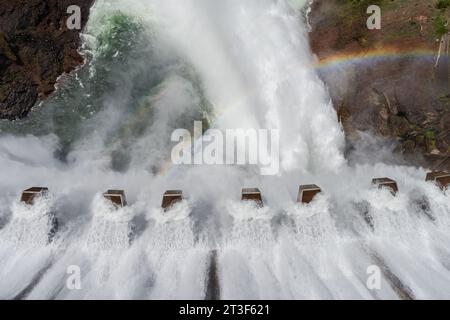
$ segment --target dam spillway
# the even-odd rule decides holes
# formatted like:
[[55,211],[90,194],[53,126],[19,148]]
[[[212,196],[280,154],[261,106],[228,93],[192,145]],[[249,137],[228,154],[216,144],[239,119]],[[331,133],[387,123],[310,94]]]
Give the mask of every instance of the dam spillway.
[[[346,160],[344,134],[324,86],[314,70],[305,24],[285,1],[260,0],[213,2],[204,0],[188,1],[157,0],[139,1],[97,1],[84,35],[85,66],[67,78],[55,95],[24,120],[13,124],[1,123],[0,140],[0,299],[412,299],[447,298],[450,284],[450,208],[444,175],[430,175],[430,182],[424,179],[428,169],[381,161],[372,154],[366,154],[355,161]],[[192,122],[201,122],[216,130],[279,130],[279,172],[263,177],[257,165],[227,164],[228,158],[205,163],[201,134],[212,140],[207,131],[193,132],[191,156],[201,164],[175,165],[171,158],[171,135],[178,129],[191,128]],[[19,192],[31,185],[46,185],[50,191],[45,195],[21,202]],[[68,272],[79,267],[82,275],[80,290],[66,286]],[[374,266],[381,270],[380,288],[367,287],[368,273]],[[391,177],[386,180],[369,181],[374,177]]]

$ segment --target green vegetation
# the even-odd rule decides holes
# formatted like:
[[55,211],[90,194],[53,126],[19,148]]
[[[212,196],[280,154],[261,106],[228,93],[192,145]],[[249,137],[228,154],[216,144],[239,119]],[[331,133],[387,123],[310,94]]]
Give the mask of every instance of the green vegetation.
[[436,136],[434,131],[430,130],[425,133],[427,149],[428,149],[428,152],[432,152],[432,151],[437,149],[437,141]]
[[[366,25],[366,21],[369,16],[367,13],[367,8],[372,5],[377,5],[382,9],[382,13],[396,9],[406,2],[412,0],[335,0],[335,2],[338,6],[333,15],[326,18],[330,19],[330,24],[341,30],[333,47],[338,50],[342,49],[348,44],[356,40],[362,48],[370,47],[373,40],[373,32],[369,32]],[[418,30],[420,30],[420,26],[418,25],[412,25],[405,31],[407,35],[401,35],[398,37],[407,37],[412,33],[417,34]]]
[[[450,0],[436,0],[432,1],[416,0],[328,0],[334,2],[336,9],[333,9],[333,15],[328,17],[330,26],[336,28],[339,32],[333,47],[336,50],[340,50],[346,47],[350,43],[357,41],[361,48],[365,48],[372,47],[374,44],[399,42],[404,40],[417,42],[425,40],[428,44],[433,45],[437,39],[448,32],[447,19],[449,15],[450,5]],[[378,32],[367,31],[366,22],[368,15],[366,11],[370,5],[377,5],[381,7],[382,13],[382,30]]]
[[448,33],[449,32],[447,19],[446,18],[444,15],[441,15],[437,16],[434,22],[434,26],[436,35],[439,37],[440,37]]
[[439,0],[436,5],[436,8],[442,10],[444,10],[450,7],[450,0]]
[[427,139],[434,140],[436,139],[435,132],[433,130],[429,130],[425,132],[425,136]]

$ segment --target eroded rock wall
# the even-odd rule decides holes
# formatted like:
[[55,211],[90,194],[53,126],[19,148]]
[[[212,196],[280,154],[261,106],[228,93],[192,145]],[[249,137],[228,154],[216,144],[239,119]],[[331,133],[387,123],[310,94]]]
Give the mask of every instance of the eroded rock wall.
[[89,10],[95,0],[0,0],[0,118],[13,119],[25,117],[31,109],[39,100],[43,99],[53,92],[57,78],[64,73],[68,73],[81,64],[83,59],[78,52],[80,44],[80,30],[69,30],[66,23],[69,16],[66,9],[71,5],[78,5],[81,9],[81,28],[85,25],[89,16]]

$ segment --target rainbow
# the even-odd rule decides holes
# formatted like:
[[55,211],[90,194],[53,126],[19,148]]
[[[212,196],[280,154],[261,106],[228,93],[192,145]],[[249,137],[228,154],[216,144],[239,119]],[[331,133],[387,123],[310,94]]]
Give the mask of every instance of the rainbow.
[[[413,50],[409,49],[408,50],[391,47],[384,47],[382,48],[369,50],[362,52],[347,52],[334,54],[321,59],[312,64],[312,68],[319,71],[326,70],[330,68],[343,68],[350,65],[366,63],[372,63],[375,61],[383,61],[389,59],[396,59],[410,57],[432,59],[436,59],[437,55],[436,51],[430,48],[417,48]],[[160,175],[165,175],[170,174],[175,167],[170,159],[169,159],[160,166],[159,171]]]
[[437,52],[429,48],[403,49],[392,47],[384,47],[382,48],[374,49],[362,52],[347,52],[334,54],[320,59],[315,63],[314,67],[317,69],[325,69],[352,64],[363,63],[391,59],[395,59],[407,57],[424,58],[432,59],[437,57]]

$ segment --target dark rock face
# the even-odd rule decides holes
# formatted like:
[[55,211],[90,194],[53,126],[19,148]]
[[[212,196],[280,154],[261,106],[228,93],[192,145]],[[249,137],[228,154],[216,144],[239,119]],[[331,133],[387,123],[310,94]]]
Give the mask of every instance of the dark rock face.
[[81,9],[81,25],[83,29],[88,19],[90,7],[95,0],[0,0],[0,119],[13,119],[25,117],[38,100],[43,99],[53,92],[56,81],[59,76],[73,70],[83,62],[83,58],[79,55],[78,50],[80,43],[79,30],[68,30],[66,22],[68,17],[67,8],[71,5],[78,5]]

